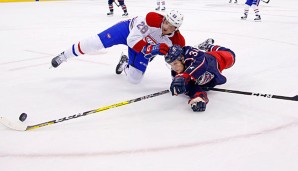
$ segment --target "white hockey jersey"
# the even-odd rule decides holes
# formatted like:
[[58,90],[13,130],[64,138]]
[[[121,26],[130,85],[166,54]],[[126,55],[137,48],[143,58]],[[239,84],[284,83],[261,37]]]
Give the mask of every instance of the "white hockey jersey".
[[144,46],[148,44],[152,44],[165,43],[169,46],[171,46],[174,44],[182,46],[182,47],[185,46],[185,41],[184,37],[180,34],[180,31],[176,31],[170,35],[162,35],[162,31],[161,27],[163,20],[164,16],[160,14],[153,12],[151,12],[146,15],[146,18],[144,17],[139,16],[132,19],[130,23],[130,32],[127,38],[127,43],[129,47],[133,49],[137,52],[140,52]]

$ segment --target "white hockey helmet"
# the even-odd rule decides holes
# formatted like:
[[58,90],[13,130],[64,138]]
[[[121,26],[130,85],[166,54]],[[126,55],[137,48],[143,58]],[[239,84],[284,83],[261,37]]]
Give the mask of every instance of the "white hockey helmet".
[[179,12],[180,11],[175,10],[171,10],[171,11],[167,13],[165,17],[167,21],[173,25],[174,26],[178,28],[182,25],[183,21],[184,15]]

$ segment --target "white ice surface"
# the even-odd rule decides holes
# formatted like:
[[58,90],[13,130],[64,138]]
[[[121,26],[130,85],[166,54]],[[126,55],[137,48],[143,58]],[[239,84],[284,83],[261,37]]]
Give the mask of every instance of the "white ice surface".
[[[192,113],[185,96],[173,97],[168,94],[53,125],[26,132],[14,131],[0,125],[0,171],[67,171],[98,170],[117,171],[121,170],[134,171],[253,171],[298,171],[298,102],[216,92],[208,92],[210,101],[204,113]],[[16,123],[21,112],[29,113],[25,124],[33,125],[143,96],[163,90],[168,89],[171,81],[170,72],[161,56],[157,57],[149,66],[144,79],[140,85],[131,85],[124,75],[115,75],[115,67],[122,51],[126,52],[126,46],[115,46],[93,55],[86,55],[68,61],[56,69],[49,69],[52,58],[78,41],[100,32],[119,21],[123,20],[121,9],[116,7],[114,17],[107,17],[108,8],[106,1],[83,1],[76,1],[9,3],[0,3],[0,81],[0,115]],[[240,21],[244,9],[243,0],[236,4],[229,4],[227,0],[168,0],[167,5],[168,9],[178,9],[186,15],[181,31],[188,45],[193,45],[201,42],[210,37],[214,38],[216,43],[230,48],[236,52],[236,64],[231,68],[223,72],[228,81],[222,88],[290,96],[298,95],[298,0],[273,0],[268,4],[260,3],[262,22],[253,22],[254,15],[251,8],[248,20]],[[155,8],[156,1],[138,0],[126,0],[130,17],[144,15]]]

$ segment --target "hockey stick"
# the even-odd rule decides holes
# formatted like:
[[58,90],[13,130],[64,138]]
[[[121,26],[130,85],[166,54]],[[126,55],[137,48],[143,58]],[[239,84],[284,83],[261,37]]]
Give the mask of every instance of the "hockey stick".
[[268,4],[270,1],[271,0],[263,0],[261,1]]
[[283,96],[268,94],[257,93],[241,91],[233,90],[224,89],[216,88],[206,87],[205,90],[209,90],[223,92],[239,94],[246,95],[258,96],[260,97],[271,98],[285,100],[298,101],[298,95],[291,97]]
[[116,5],[118,7],[121,5],[119,4],[118,4],[114,1],[113,1]]
[[114,108],[122,106],[133,103],[147,99],[159,96],[165,94],[169,92],[169,90],[164,90],[162,91],[144,96],[140,97],[130,100],[125,101],[107,106],[101,107],[97,109],[92,110],[81,113],[76,114],[58,119],[42,123],[37,124],[35,125],[27,126],[22,123],[14,123],[10,121],[6,118],[4,117],[0,117],[0,123],[1,123],[5,126],[14,130],[22,131],[26,131],[40,128],[46,126],[55,124],[72,119],[100,112]]

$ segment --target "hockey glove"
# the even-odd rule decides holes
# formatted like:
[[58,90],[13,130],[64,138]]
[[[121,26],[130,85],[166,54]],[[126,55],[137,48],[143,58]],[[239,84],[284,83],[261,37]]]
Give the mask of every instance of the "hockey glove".
[[206,107],[207,104],[209,100],[208,99],[206,92],[197,92],[192,99],[189,100],[189,104],[190,104],[193,111],[196,112],[200,112],[205,111]]
[[196,102],[192,104],[191,103],[191,107],[194,112],[201,112],[205,111],[206,107],[206,103],[201,101],[197,102]]
[[144,54],[145,58],[149,59],[150,58],[153,56],[158,55],[163,55],[167,54],[167,53],[169,49],[168,45],[164,43],[159,43],[161,44],[154,45],[150,45],[144,46],[141,52]]
[[170,92],[171,90],[172,95],[178,95],[186,92],[186,85],[189,81],[190,80],[190,76],[186,73],[182,73],[184,74],[179,74],[175,76],[172,82],[170,88]]

